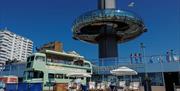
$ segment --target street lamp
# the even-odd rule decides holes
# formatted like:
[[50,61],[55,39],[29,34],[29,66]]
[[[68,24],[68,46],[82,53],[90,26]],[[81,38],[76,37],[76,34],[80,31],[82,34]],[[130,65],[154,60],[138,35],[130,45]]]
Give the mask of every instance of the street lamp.
[[143,59],[145,66],[145,72],[144,85],[144,91],[152,91],[151,88],[150,78],[148,76],[147,69],[146,65],[147,67],[147,61],[145,57],[145,47],[143,43],[140,43],[140,46],[142,54]]
[[147,67],[146,69],[147,63],[147,61],[145,57],[145,47],[143,43],[140,43],[140,45],[142,56],[145,66],[145,76],[148,76],[147,71]]

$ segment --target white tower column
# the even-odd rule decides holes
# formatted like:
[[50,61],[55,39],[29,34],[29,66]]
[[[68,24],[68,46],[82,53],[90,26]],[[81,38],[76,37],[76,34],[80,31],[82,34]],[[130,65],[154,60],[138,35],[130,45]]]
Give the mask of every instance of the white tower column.
[[98,0],[98,9],[115,9],[116,7],[116,0]]

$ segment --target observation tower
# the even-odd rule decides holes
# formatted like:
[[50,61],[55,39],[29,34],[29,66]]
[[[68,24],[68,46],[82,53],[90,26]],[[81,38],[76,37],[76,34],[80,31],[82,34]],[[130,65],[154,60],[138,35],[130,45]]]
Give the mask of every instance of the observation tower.
[[99,48],[99,58],[111,58],[118,57],[118,43],[122,43],[127,42],[134,39],[139,36],[143,33],[147,31],[143,22],[141,18],[135,14],[131,12],[116,9],[116,0],[98,0],[98,9],[87,12],[81,15],[77,18],[75,20],[73,24],[72,30],[73,32],[73,38],[77,40],[81,40],[87,42],[95,44],[98,44]]

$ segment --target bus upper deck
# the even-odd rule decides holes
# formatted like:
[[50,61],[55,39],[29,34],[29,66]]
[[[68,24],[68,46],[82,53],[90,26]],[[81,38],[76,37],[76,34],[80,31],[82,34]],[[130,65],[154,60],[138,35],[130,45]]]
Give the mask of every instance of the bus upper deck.
[[[67,74],[72,73],[77,73],[92,74],[92,64],[88,61],[84,59],[84,57],[74,53],[57,52],[49,50],[44,51],[46,52],[39,53],[35,53],[27,58],[27,62],[24,79],[25,82],[32,82],[30,83],[37,82],[43,82],[45,86],[46,84],[50,82],[49,81],[57,83],[67,83],[76,78],[74,77],[68,77]],[[81,77],[83,83],[87,83],[85,82],[89,79],[86,77]]]

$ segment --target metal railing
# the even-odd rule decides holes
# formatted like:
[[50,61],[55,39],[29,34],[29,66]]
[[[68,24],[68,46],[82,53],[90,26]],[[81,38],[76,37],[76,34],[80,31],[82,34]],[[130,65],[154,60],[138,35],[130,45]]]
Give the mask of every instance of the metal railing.
[[98,20],[106,20],[111,19],[111,20],[115,18],[115,17],[117,18],[124,17],[128,17],[129,19],[133,19],[135,23],[136,22],[142,23],[142,21],[141,17],[138,16],[134,13],[129,12],[121,10],[111,9],[107,9],[105,10],[95,10],[87,12],[81,15],[75,20],[73,24],[73,28],[78,26],[79,24],[86,23]]
[[[107,60],[108,64],[112,64],[111,63],[115,65],[123,64],[127,65],[128,63],[129,65],[132,64],[130,65],[137,64],[135,65],[140,64],[145,64],[147,61],[147,64],[157,64],[172,63],[179,63],[180,61],[180,55],[151,55],[153,56],[148,56],[144,57],[144,58],[143,60],[143,56],[139,57],[138,56],[136,57],[131,57],[127,58],[129,57],[123,58],[116,58],[118,57],[112,58],[108,58],[94,59],[95,60],[88,59],[91,60],[92,64],[100,66],[106,66],[105,64]],[[144,60],[145,58],[147,60]]]

